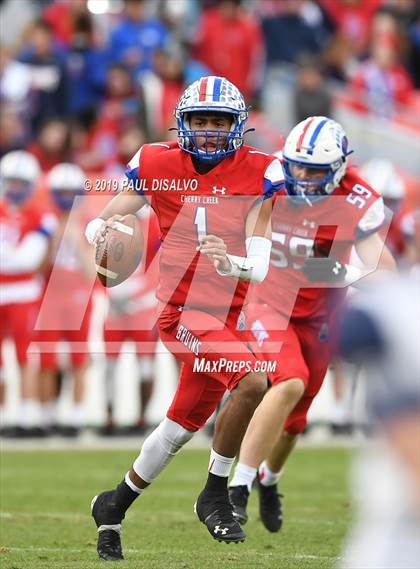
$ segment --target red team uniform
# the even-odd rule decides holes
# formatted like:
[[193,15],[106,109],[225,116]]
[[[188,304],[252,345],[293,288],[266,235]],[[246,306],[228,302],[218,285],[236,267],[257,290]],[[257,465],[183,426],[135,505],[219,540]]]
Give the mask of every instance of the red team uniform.
[[26,237],[35,232],[39,232],[49,239],[56,225],[56,220],[51,214],[31,203],[25,204],[17,208],[10,206],[6,202],[0,201],[1,244],[3,259],[0,275],[0,353],[1,351],[1,344],[6,337],[10,336],[14,340],[17,360],[22,365],[27,362],[27,349],[33,337],[33,332],[38,311],[43,287],[43,279],[38,268],[29,271],[23,270],[16,263],[13,267],[13,258],[8,261],[8,248],[12,250],[20,245]]
[[[128,176],[138,184],[137,190],[148,199],[159,220],[162,242],[160,257],[160,277],[157,294],[160,305],[158,327],[161,339],[182,363],[178,387],[167,417],[186,428],[194,431],[200,429],[214,410],[226,389],[232,390],[247,371],[238,371],[238,364],[243,361],[254,362],[256,357],[245,343],[247,339],[242,311],[246,302],[249,283],[219,275],[207,257],[197,252],[199,234],[214,234],[223,239],[229,251],[237,255],[245,255],[245,222],[251,208],[262,199],[270,198],[282,181],[281,167],[278,159],[245,145],[220,162],[207,174],[197,174],[189,155],[180,149],[177,142],[150,144],[143,146],[130,163]],[[193,371],[194,361],[199,357],[215,363],[224,358],[238,363],[230,371],[199,373]],[[164,186],[173,183],[173,188],[165,191]]]
[[330,253],[342,263],[348,263],[354,242],[379,230],[384,220],[382,200],[378,194],[360,178],[354,169],[347,169],[345,177],[328,197],[309,208],[307,204],[297,206],[281,191],[276,195],[272,218],[272,249],[269,272],[264,282],[254,288],[253,300],[248,316],[254,335],[267,360],[276,360],[276,370],[269,377],[273,385],[291,378],[299,378],[305,381],[306,391],[285,423],[285,430],[293,434],[298,434],[304,429],[308,410],[324,379],[330,359],[331,318],[346,294],[346,288],[335,288],[329,283],[322,288],[312,285],[301,270],[305,259],[313,255],[325,257]]
[[85,244],[74,242],[71,236],[66,235],[66,229],[74,220],[67,223],[67,216],[61,220],[61,230],[55,236],[55,241],[51,254],[51,266],[43,297],[40,313],[37,322],[37,339],[40,349],[40,366],[42,370],[54,370],[57,366],[57,356],[56,349],[59,342],[63,340],[67,342],[69,356],[72,367],[79,367],[86,364],[89,358],[88,341],[92,309],[92,300],[91,296],[93,287],[92,279],[85,271],[81,257]]

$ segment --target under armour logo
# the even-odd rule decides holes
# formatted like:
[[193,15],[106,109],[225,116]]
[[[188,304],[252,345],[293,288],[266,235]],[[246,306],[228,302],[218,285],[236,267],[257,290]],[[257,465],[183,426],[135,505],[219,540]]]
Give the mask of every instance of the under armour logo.
[[212,192],[213,194],[220,193],[223,195],[225,194],[226,190],[226,188],[224,187],[218,188],[217,186],[213,186],[213,190]]
[[314,228],[316,227],[316,223],[313,221],[309,221],[311,220],[304,219],[302,223],[304,227],[305,226],[308,226],[313,229]]
[[217,536],[218,533],[222,533],[220,534],[225,535],[228,531],[228,527],[222,528],[218,525],[216,526],[215,527],[214,532]]
[[334,267],[332,271],[335,275],[338,275],[340,272],[342,267],[341,263],[337,262],[336,262]]

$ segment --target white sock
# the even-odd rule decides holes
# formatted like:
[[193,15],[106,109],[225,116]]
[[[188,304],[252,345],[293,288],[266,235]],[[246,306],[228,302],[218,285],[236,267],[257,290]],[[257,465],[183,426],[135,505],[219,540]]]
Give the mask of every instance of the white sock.
[[84,413],[83,404],[79,403],[78,404],[74,403],[72,407],[71,412],[69,418],[69,424],[73,427],[77,428],[81,428],[84,424]]
[[24,428],[39,427],[41,424],[41,406],[40,402],[35,400],[26,399],[21,401],[20,408],[20,425]]
[[115,372],[117,364],[117,358],[113,358],[109,357],[106,361],[105,374],[105,389],[106,405],[112,405],[115,400]]
[[57,420],[57,400],[51,400],[42,404],[42,416],[43,424],[44,428],[48,428],[56,424]]
[[132,490],[138,494],[141,495],[144,489],[138,488],[131,480],[129,476],[129,472],[127,472],[125,476],[125,482],[130,488]]
[[240,463],[236,465],[234,476],[232,480],[228,486],[239,486],[246,485],[250,493],[251,491],[253,482],[256,476],[257,472],[256,468]]
[[220,455],[211,448],[211,451],[209,463],[209,467],[208,471],[213,474],[222,477],[229,477],[230,473],[234,460],[234,458],[226,457]]
[[279,472],[275,472],[271,471],[267,465],[265,460],[260,466],[258,471],[258,475],[260,483],[264,486],[271,486],[277,483],[280,478],[282,474],[282,470]]

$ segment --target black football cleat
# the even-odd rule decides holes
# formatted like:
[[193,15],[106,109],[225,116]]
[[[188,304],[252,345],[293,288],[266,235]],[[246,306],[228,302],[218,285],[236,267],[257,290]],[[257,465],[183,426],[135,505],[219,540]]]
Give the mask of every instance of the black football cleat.
[[233,515],[236,520],[242,525],[244,525],[248,521],[247,506],[249,495],[248,489],[246,485],[241,485],[239,486],[233,486],[229,487],[229,495],[230,501],[233,507]]
[[280,498],[283,497],[277,490],[277,484],[269,486],[263,486],[257,476],[257,486],[259,497],[259,511],[261,520],[266,529],[270,532],[275,533],[280,531],[283,521],[282,510]]
[[207,528],[212,537],[220,542],[231,543],[243,542],[246,536],[233,514],[233,508],[229,500],[227,491],[224,495],[214,496],[203,490],[198,497],[194,509],[199,519]]
[[94,497],[91,504],[91,511],[98,530],[97,551],[100,558],[107,561],[118,561],[124,559],[122,551],[121,540],[120,536],[121,530],[121,522],[124,517],[117,509],[113,500],[115,491],[106,491]]

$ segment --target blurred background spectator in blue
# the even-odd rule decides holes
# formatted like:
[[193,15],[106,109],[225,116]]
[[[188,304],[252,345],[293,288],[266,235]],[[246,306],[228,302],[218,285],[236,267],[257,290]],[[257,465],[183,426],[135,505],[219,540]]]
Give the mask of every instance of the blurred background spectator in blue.
[[157,19],[146,17],[145,12],[145,0],[126,0],[123,18],[120,23],[116,25],[110,36],[109,49],[109,57],[111,62],[124,64],[130,68],[136,80],[138,79],[141,74],[151,68],[152,62],[152,55],[155,49],[164,47],[168,34],[166,26]]
[[37,133],[41,125],[48,117],[64,117],[68,114],[69,104],[69,89],[67,72],[65,66],[64,52],[54,45],[50,26],[42,20],[37,20],[30,29],[25,43],[18,56],[18,60],[27,65],[31,76],[31,86],[26,109],[27,117],[33,133]]
[[83,12],[74,18],[72,32],[69,39],[66,64],[69,80],[69,114],[75,115],[98,105],[103,97],[105,89],[106,61],[105,52],[96,46],[91,14]]
[[281,62],[295,63],[300,55],[304,53],[315,54],[320,52],[328,35],[328,29],[322,12],[316,4],[302,0],[283,0],[279,5],[278,13],[262,19],[262,29],[264,36],[266,51],[266,62],[267,66]]

